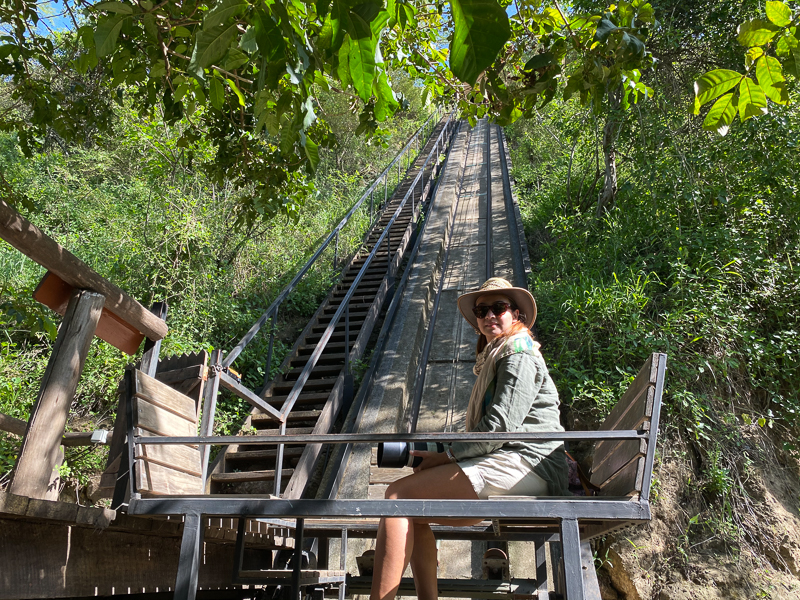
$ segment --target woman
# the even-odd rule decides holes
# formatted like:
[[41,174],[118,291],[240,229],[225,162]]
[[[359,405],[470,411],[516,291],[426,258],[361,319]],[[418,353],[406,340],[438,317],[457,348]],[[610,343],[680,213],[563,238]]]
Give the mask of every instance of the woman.
[[[503,278],[490,278],[476,291],[462,295],[457,301],[461,313],[479,335],[474,370],[477,377],[468,406],[467,431],[486,432],[521,431],[563,431],[559,419],[557,392],[530,331],[536,316],[536,302],[527,290],[514,287]],[[486,499],[491,495],[567,495],[567,468],[562,442],[456,442],[448,445],[444,453],[412,451],[423,459],[413,474],[391,484],[386,491],[386,499]],[[371,600],[391,600],[395,596],[404,570],[410,561],[419,600],[433,600],[438,597],[436,544],[429,521],[409,518],[383,518],[380,524],[377,538]],[[480,521],[449,519],[445,524],[457,526],[473,525]]]

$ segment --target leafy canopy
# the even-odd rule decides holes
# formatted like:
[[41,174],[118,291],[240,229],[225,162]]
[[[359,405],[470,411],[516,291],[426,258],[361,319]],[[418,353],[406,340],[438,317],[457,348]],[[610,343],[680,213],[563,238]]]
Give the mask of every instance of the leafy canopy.
[[717,99],[705,117],[702,128],[725,136],[738,113],[741,122],[769,113],[769,104],[786,105],[790,102],[784,73],[800,78],[800,44],[798,28],[800,24],[800,10],[794,10],[782,1],[766,1],[765,10],[766,19],[757,17],[739,25],[736,39],[744,48],[744,73],[726,69],[716,69],[706,73],[694,83],[695,95],[693,114],[698,115],[705,104]]
[[508,16],[506,0],[308,0],[115,0],[109,1],[67,0],[66,9],[75,25],[73,34],[44,35],[36,28],[39,18],[36,5],[26,3],[20,12],[18,0],[0,0],[0,75],[10,88],[8,103],[19,109],[0,113],[0,127],[20,132],[23,149],[32,153],[52,130],[66,141],[86,140],[88,122],[97,133],[114,126],[112,104],[102,99],[131,97],[144,116],[157,111],[182,130],[181,145],[189,151],[198,140],[211,141],[218,151],[205,166],[214,179],[254,188],[239,217],[247,221],[283,213],[294,217],[311,189],[306,174],[313,173],[319,161],[319,148],[335,143],[315,98],[330,91],[347,95],[360,119],[359,133],[372,134],[405,104],[393,88],[392,74],[402,70],[425,87],[428,100],[453,104],[470,120],[489,115],[503,125],[533,114],[560,92],[600,111],[610,90],[623,90],[623,109],[652,93],[640,78],[652,59],[644,46],[654,19],[652,6],[643,0],[615,4],[599,14],[582,14],[556,1],[522,0],[515,15]]

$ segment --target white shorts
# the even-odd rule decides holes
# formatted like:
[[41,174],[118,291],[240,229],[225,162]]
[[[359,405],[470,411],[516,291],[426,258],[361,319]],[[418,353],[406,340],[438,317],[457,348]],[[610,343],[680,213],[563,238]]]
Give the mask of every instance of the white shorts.
[[518,453],[511,451],[498,450],[490,454],[472,458],[457,463],[467,476],[480,499],[486,499],[490,496],[504,495],[545,496],[549,494],[549,488],[547,482],[533,472],[531,466]]

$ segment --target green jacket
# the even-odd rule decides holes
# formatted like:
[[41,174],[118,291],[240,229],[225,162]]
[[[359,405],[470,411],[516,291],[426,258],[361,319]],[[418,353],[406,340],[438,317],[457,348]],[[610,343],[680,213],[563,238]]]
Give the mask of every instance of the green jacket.
[[[480,432],[510,432],[563,431],[560,421],[558,393],[541,355],[528,350],[511,354],[500,359],[496,364],[496,377],[486,392],[484,403],[484,416],[473,430]],[[518,452],[531,466],[533,471],[548,483],[550,496],[572,495],[568,490],[568,471],[563,442],[488,442],[455,442],[450,445],[451,453],[459,460],[485,455],[501,448]]]

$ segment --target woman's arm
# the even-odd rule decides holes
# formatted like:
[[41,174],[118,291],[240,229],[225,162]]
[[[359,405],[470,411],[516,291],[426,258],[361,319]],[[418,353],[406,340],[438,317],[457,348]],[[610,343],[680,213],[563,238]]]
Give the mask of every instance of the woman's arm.
[[[544,380],[544,374],[537,366],[533,356],[526,353],[515,353],[501,359],[496,365],[496,385],[494,394],[484,416],[473,430],[483,432],[511,432],[519,429],[527,416]],[[451,453],[459,460],[485,455],[503,446],[506,442],[455,442],[450,445]]]

